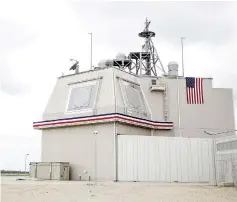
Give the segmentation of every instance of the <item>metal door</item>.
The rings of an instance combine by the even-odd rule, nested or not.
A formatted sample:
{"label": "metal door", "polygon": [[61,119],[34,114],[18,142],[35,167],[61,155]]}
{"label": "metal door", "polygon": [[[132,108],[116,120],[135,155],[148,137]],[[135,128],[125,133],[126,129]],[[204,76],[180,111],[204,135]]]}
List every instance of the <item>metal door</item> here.
{"label": "metal door", "polygon": [[67,166],[63,166],[63,180],[69,180],[69,167]]}

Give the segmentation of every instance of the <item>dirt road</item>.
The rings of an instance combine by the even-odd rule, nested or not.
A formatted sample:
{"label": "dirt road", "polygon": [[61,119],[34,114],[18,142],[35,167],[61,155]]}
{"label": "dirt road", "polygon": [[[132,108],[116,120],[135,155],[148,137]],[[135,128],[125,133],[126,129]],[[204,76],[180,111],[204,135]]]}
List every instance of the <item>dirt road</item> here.
{"label": "dirt road", "polygon": [[2,177],[1,190],[1,202],[67,202],[82,202],[86,201],[109,202],[131,202],[174,201],[178,201],[183,202],[187,201],[224,202],[226,201],[231,202],[237,202],[237,187],[216,187],[204,185],[182,184],[167,184],[145,183],[114,183],[110,182],[106,183],[97,183],[97,185],[88,185],[89,182],[67,181],[69,182],[43,181],[25,180],[19,181],[11,177]]}

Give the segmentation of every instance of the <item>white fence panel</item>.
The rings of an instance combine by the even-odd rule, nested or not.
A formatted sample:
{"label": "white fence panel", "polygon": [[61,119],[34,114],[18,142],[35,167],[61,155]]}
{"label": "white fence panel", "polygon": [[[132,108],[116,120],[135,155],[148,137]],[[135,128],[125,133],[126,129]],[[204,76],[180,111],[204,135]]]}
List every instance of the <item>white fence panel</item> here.
{"label": "white fence panel", "polygon": [[216,139],[215,144],[216,142],[216,168],[217,180],[217,184],[233,184],[237,187],[237,135],[232,135],[234,136],[228,136]]}
{"label": "white fence panel", "polygon": [[210,139],[187,138],[171,137],[140,136],[118,135],[118,181],[139,181],[170,182],[214,182],[213,147],[212,140]]}

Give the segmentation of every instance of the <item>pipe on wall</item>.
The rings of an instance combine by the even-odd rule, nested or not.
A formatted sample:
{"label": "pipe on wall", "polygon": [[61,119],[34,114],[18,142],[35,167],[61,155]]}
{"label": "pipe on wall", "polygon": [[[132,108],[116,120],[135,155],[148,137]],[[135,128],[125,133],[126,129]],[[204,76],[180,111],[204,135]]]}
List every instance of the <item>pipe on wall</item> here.
{"label": "pipe on wall", "polygon": [[[117,135],[116,124],[116,120],[114,123],[114,148],[113,146],[114,150],[114,181],[117,181]],[[115,78],[114,69],[112,69],[113,71],[113,81],[112,79],[113,85],[113,93],[114,99],[115,109],[114,109],[116,114],[117,110],[116,101],[116,93]]]}
{"label": "pipe on wall", "polygon": [[116,122],[114,122],[114,181],[117,181],[117,133],[116,126]]}
{"label": "pipe on wall", "polygon": [[181,121],[180,118],[181,120],[180,112],[181,114],[180,110],[181,112],[180,105],[180,94],[179,81],[179,77],[178,75],[176,81],[177,79],[177,94],[178,108],[178,131],[180,138],[182,136],[180,126],[181,128]]}

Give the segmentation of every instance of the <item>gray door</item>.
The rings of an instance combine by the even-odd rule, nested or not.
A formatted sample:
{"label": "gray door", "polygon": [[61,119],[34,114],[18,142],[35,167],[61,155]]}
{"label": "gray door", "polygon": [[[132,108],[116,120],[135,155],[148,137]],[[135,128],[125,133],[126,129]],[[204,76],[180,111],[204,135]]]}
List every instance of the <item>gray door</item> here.
{"label": "gray door", "polygon": [[64,166],[63,169],[63,180],[69,180],[69,167],[68,166]]}

